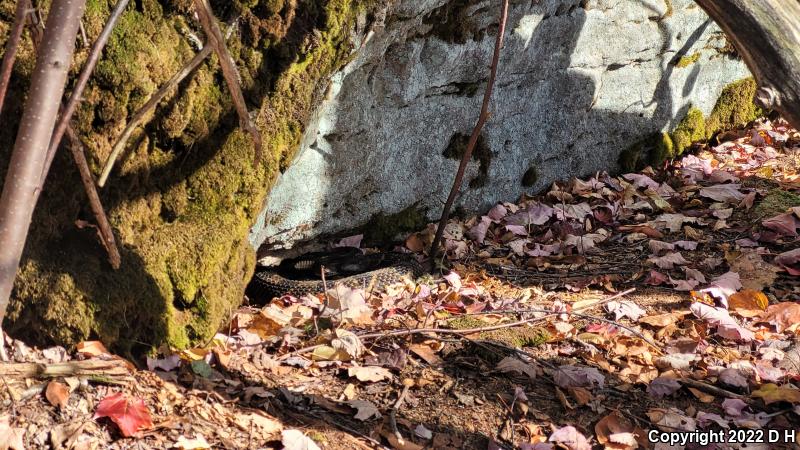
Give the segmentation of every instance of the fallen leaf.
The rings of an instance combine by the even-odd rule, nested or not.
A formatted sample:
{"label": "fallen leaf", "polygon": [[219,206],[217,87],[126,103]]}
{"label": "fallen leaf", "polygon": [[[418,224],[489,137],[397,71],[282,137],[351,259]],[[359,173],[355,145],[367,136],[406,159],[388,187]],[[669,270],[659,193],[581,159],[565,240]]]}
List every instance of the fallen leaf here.
{"label": "fallen leaf", "polygon": [[550,442],[555,442],[562,445],[570,450],[591,450],[591,445],[584,435],[579,432],[574,426],[565,426],[554,431],[550,436],[548,440]]}
{"label": "fallen leaf", "polygon": [[641,317],[645,315],[646,311],[633,302],[628,300],[622,300],[620,301],[612,301],[607,304],[606,307],[609,312],[615,315],[615,320],[619,321],[622,317],[628,317],[633,321],[637,321]]}
{"label": "fallen leaf", "polygon": [[782,332],[787,329],[796,329],[800,323],[800,305],[796,302],[783,302],[766,307],[766,311],[758,321],[768,323],[775,326],[778,332]]}
{"label": "fallen leaf", "polygon": [[76,349],[77,352],[85,355],[92,356],[97,356],[107,354],[109,354],[108,350],[105,347],[100,341],[84,341],[77,344]]}
{"label": "fallen leaf", "polygon": [[745,317],[754,317],[761,314],[767,308],[769,301],[765,294],[759,291],[748,289],[744,289],[741,291],[733,294],[728,298],[729,306],[729,310],[736,312]]}
{"label": "fallen leaf", "polygon": [[705,187],[700,190],[699,195],[717,201],[733,204],[737,204],[745,198],[745,194],[740,191],[739,192],[740,184],[719,184]]}
{"label": "fallen leaf", "polygon": [[370,366],[366,367],[360,366],[356,366],[348,368],[348,376],[355,377],[360,381],[365,382],[376,382],[393,378],[391,372],[387,369],[380,367]]}
{"label": "fallen leaf", "polygon": [[8,415],[0,416],[0,449],[7,450],[25,450],[24,442],[25,428],[10,427],[10,419]]}
{"label": "fallen leaf", "polygon": [[717,334],[724,338],[734,340],[748,342],[756,338],[753,332],[744,328],[735,321],[724,308],[713,307],[700,302],[694,302],[689,308],[695,316],[708,322],[712,325],[717,326]]}
{"label": "fallen leaf", "polygon": [[597,369],[590,367],[586,367],[571,365],[562,365],[556,369],[553,375],[553,379],[557,385],[564,388],[575,387],[586,387],[591,388],[598,387],[603,388],[605,381],[605,377]]}
{"label": "fallen leaf", "polygon": [[62,409],[67,406],[70,394],[69,389],[62,383],[55,381],[50,381],[47,386],[45,391],[45,395],[48,401],[54,406],[56,406]]}
{"label": "fallen leaf", "polygon": [[284,450],[320,450],[320,448],[314,441],[299,430],[293,429],[282,430],[282,438],[281,442]]}
{"label": "fallen leaf", "polygon": [[731,368],[727,368],[720,373],[718,378],[720,382],[733,387],[744,389],[748,387],[748,383],[747,380],[738,369]]}
{"label": "fallen leaf", "polygon": [[535,380],[538,374],[541,374],[541,369],[534,363],[526,363],[518,358],[509,356],[502,359],[496,366],[496,370],[506,373],[517,373],[521,375],[527,375],[531,380]]}
{"label": "fallen leaf", "polygon": [[647,392],[653,398],[659,399],[672,394],[680,389],[682,385],[675,379],[663,377],[659,377],[648,383]]}
{"label": "fallen leaf", "polygon": [[777,278],[777,273],[779,269],[772,264],[765,262],[761,256],[754,250],[743,250],[741,255],[730,264],[730,271],[734,272],[739,274],[741,284],[743,288],[758,291],[762,290],[766,287],[771,286]]}
{"label": "fallen leaf", "polygon": [[244,431],[251,432],[249,433],[255,432],[265,438],[269,438],[283,430],[283,426],[281,422],[263,413],[257,412],[250,412],[248,413],[236,413],[234,417],[234,422]]}
{"label": "fallen leaf", "polygon": [[197,433],[195,438],[189,439],[182,435],[178,439],[173,445],[172,448],[176,448],[182,450],[190,450],[211,449],[211,446],[206,440],[202,434]]}
{"label": "fallen leaf", "polygon": [[691,314],[687,311],[677,311],[679,312],[674,312],[655,315],[644,317],[639,319],[639,323],[644,323],[656,327],[663,327],[674,324],[679,321],[683,319],[686,315]]}
{"label": "fallen leaf", "polygon": [[748,407],[747,403],[739,399],[727,399],[722,402],[722,407],[726,415],[733,417],[737,417],[741,415],[744,409]]}
{"label": "fallen leaf", "polygon": [[652,257],[648,259],[648,261],[663,269],[669,270],[673,269],[675,265],[684,265],[689,263],[683,257],[680,252],[672,252],[659,257]]}
{"label": "fallen leaf", "polygon": [[794,404],[800,403],[800,390],[784,386],[780,387],[773,383],[768,383],[763,385],[757,390],[751,393],[751,397],[761,398],[767,405],[772,403],[781,402],[786,402]]}
{"label": "fallen leaf", "polygon": [[357,410],[357,412],[354,417],[355,418],[361,421],[365,421],[374,418],[380,418],[381,414],[379,410],[375,404],[369,401],[363,400],[352,400],[347,402],[348,405]]}
{"label": "fallen leaf", "polygon": [[149,410],[142,399],[128,396],[122,392],[118,392],[107,396],[98,403],[96,411],[93,418],[96,419],[106,417],[110,418],[119,428],[124,437],[132,437],[142,430],[150,429],[153,425]]}

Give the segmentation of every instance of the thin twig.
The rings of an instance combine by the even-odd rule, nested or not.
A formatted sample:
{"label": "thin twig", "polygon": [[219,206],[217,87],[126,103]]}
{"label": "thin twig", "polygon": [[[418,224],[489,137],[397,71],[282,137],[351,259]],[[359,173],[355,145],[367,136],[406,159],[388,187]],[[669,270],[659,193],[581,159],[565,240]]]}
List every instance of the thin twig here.
{"label": "thin twig", "polygon": [[442,214],[438,224],[436,233],[429,252],[431,264],[435,261],[440,241],[449,218],[450,210],[455,199],[459,192],[466,167],[470,160],[482,128],[489,117],[488,108],[496,76],[501,48],[502,48],[508,10],[509,0],[503,0],[498,31],[490,71],[479,117],[471,135],[459,165],[451,190],[443,208]]}
{"label": "thin twig", "polygon": [[1,112],[9,83],[19,43],[24,30],[25,20],[29,5],[27,0],[18,0],[17,2],[13,25],[9,34],[2,63],[0,67],[0,110]]}
{"label": "thin twig", "polygon": [[99,187],[103,187],[105,184],[117,158],[124,148],[128,140],[134,131],[144,120],[147,114],[153,110],[164,97],[196,68],[212,53],[212,46],[208,44],[199,52],[178,72],[153,94],[149,100],[134,114],[126,127],[121,134],[105,163],[102,171],[97,183]]}
{"label": "thin twig", "polygon": [[84,151],[84,147],[80,139],[71,127],[66,127],[67,136],[70,140],[70,149],[77,167],[86,193],[89,201],[90,207],[97,223],[99,232],[101,237],[101,241],[107,252],[110,264],[116,270],[120,268],[121,264],[121,256],[117,246],[111,225],[105,212],[95,186],[93,177],[90,170]]}
{"label": "thin twig", "polygon": [[207,41],[214,49],[218,57],[225,81],[229,89],[240,120],[240,126],[252,135],[255,152],[254,164],[259,165],[262,155],[262,143],[261,136],[258,130],[253,124],[244,99],[238,77],[238,72],[221,33],[210,5],[207,0],[194,0],[195,7],[198,17],[207,37]]}
{"label": "thin twig", "polygon": [[752,399],[746,396],[738,394],[703,382],[687,378],[682,378],[677,381],[683,384],[714,395],[732,399],[738,399],[750,404],[755,403]]}
{"label": "thin twig", "polygon": [[68,125],[77,106],[81,101],[83,92],[107,42],[112,32],[114,27],[130,0],[119,0],[111,14],[104,28],[92,47],[86,62],[77,80],[70,96],[66,104],[62,109],[60,117],[50,142],[48,150],[47,161],[43,175],[47,173]]}
{"label": "thin twig", "polygon": [[405,441],[397,426],[396,417],[397,412],[401,407],[406,397],[411,386],[411,383],[407,383],[403,382],[404,387],[392,409],[390,410],[389,417],[390,425],[393,432],[400,446],[405,446]]}

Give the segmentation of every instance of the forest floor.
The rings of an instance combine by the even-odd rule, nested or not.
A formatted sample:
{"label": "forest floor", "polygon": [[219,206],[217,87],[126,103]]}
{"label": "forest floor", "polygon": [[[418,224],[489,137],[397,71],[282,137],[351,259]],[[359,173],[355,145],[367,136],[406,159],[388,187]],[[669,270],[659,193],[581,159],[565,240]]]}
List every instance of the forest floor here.
{"label": "forest floor", "polygon": [[[717,145],[698,145],[687,155],[664,167],[614,177],[604,174],[557,184],[544,194],[494,206],[485,216],[452,220],[445,231],[445,264],[453,270],[374,293],[337,286],[324,295],[275,299],[262,306],[243,306],[207,346],[178,352],[165,349],[145,361],[127,361],[111,354],[98,342],[84,342],[72,353],[61,348],[35,349],[12,339],[6,349],[15,364],[2,366],[0,373],[0,449],[246,448],[327,449],[473,449],[794,448],[800,426],[800,257],[800,134],[781,121],[760,121],[748,129],[723,135]],[[401,248],[423,258],[433,227],[409,235]],[[695,444],[669,446],[653,439],[695,439]],[[337,244],[359,247],[360,239],[353,236]]]}

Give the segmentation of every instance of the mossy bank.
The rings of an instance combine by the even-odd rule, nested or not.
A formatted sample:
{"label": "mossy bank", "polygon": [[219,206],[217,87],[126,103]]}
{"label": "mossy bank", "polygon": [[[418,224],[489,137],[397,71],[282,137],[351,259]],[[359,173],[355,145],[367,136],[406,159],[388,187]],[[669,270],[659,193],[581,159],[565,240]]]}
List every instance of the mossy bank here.
{"label": "mossy bank", "polygon": [[619,160],[620,167],[626,171],[633,171],[648,165],[655,165],[672,158],[679,156],[695,142],[710,138],[717,132],[740,127],[765,114],[763,110],[754,104],[754,99],[757,87],[754,78],[746,78],[727,85],[722,91],[711,113],[706,117],[698,108],[690,107],[683,118],[670,133],[655,133],[637,142],[621,153]]}
{"label": "mossy bank", "polygon": [[[209,339],[223,320],[241,301],[244,288],[254,266],[254,253],[246,237],[276,171],[289,161],[313,107],[323,97],[327,76],[347,61],[352,50],[350,38],[358,24],[368,23],[370,8],[379,0],[250,0],[246,1],[211,1],[219,19],[237,24],[227,43],[237,64],[249,109],[258,111],[256,120],[269,156],[264,166],[254,167],[252,141],[239,128],[216,58],[212,56],[160,104],[144,128],[136,132],[101,196],[112,223],[123,257],[121,270],[112,271],[92,227],[76,226],[91,220],[78,176],[67,151],[59,154],[38,205],[4,329],[37,341],[69,345],[94,337],[119,350],[144,350],[164,342],[179,348]],[[118,24],[73,122],[85,145],[93,171],[97,174],[131,115],[198,50],[194,41],[203,34],[191,17],[191,0],[143,0],[131,3]],[[9,98],[1,117],[6,122],[0,134],[0,170],[5,171],[35,55],[26,36],[13,75]],[[89,0],[84,25],[90,41],[98,35],[115,1]],[[0,4],[0,34],[5,39],[14,10],[14,1],[2,0]],[[89,51],[80,45],[70,74],[77,74]]]}

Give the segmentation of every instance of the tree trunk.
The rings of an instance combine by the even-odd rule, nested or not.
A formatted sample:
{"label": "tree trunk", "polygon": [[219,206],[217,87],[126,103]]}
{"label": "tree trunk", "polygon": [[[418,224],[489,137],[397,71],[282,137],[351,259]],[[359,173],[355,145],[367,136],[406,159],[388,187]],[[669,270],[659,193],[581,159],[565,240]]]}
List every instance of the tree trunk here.
{"label": "tree trunk", "polygon": [[756,96],[756,102],[762,107],[778,111],[793,126],[800,129],[800,57],[800,2],[779,0],[696,0],[696,2],[725,32],[754,76],[759,87]]}
{"label": "tree trunk", "polygon": [[65,84],[73,53],[78,29],[85,5],[85,0],[54,0],[47,19],[46,28],[24,109],[0,200],[0,324],[4,317],[30,224],[40,186],[47,153],[64,90]]}

